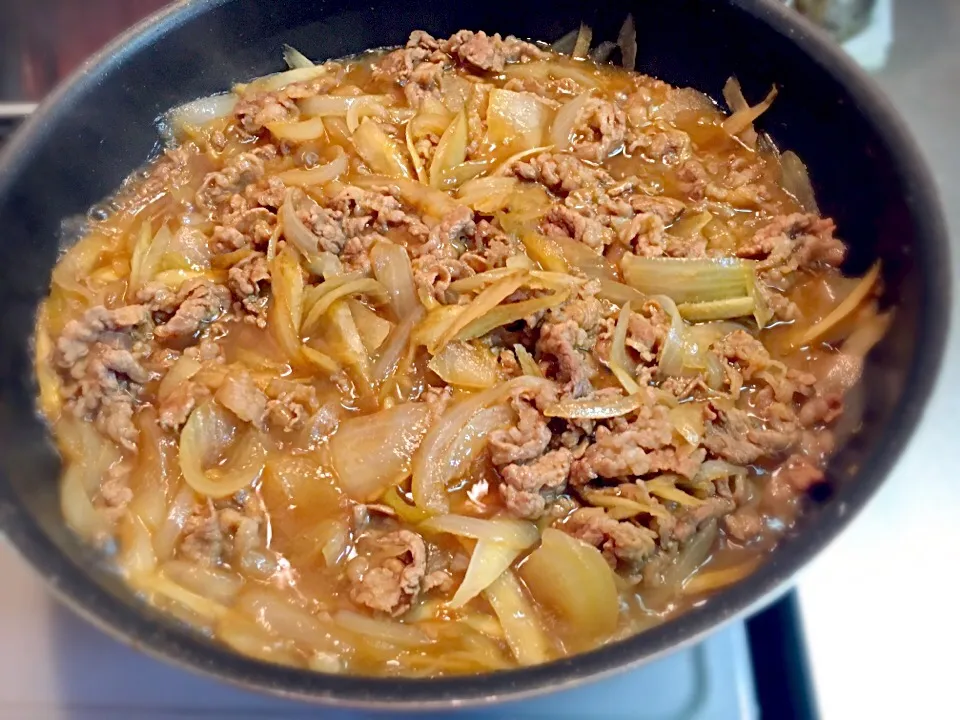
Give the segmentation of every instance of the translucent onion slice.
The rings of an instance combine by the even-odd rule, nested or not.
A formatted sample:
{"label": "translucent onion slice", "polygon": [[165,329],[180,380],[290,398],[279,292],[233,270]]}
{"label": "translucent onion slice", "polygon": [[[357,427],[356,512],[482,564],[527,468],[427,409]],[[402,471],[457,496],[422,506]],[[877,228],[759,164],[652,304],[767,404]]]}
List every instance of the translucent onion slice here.
{"label": "translucent onion slice", "polygon": [[539,540],[539,534],[535,525],[529,522],[504,518],[487,519],[465,515],[447,514],[434,517],[422,523],[421,528],[429,531],[445,533],[501,544],[520,550],[530,547]]}
{"label": "translucent onion slice", "polygon": [[278,173],[277,177],[287,186],[295,186],[318,187],[337,179],[348,170],[348,159],[346,154],[340,154],[337,158],[326,164],[308,169],[292,169]]}
{"label": "translucent onion slice", "polygon": [[683,303],[678,305],[678,310],[683,318],[691,322],[699,322],[730,319],[752,315],[755,311],[755,301],[753,297],[748,297],[733,298],[695,303]]}
{"label": "translucent onion slice", "polygon": [[778,93],[777,87],[773,87],[765,99],[756,105],[738,110],[724,120],[722,126],[725,132],[732,136],[736,136],[748,129],[752,129],[753,122],[769,109]]}
{"label": "translucent onion slice", "polygon": [[641,305],[646,300],[646,296],[641,292],[630,286],[616,281],[601,279],[599,291],[596,296],[619,305],[629,302]]}
{"label": "translucent onion slice", "polygon": [[466,116],[464,112],[460,111],[441,136],[435,151],[429,170],[429,184],[436,189],[441,187],[444,174],[465,161],[468,131]]}
{"label": "translucent onion slice", "polygon": [[541,146],[548,119],[548,109],[541,100],[534,95],[495,88],[490,91],[487,112],[487,137],[491,143],[526,149]]}
{"label": "translucent onion slice", "polygon": [[379,386],[393,373],[398,366],[401,359],[411,343],[413,331],[423,317],[424,312],[421,306],[396,325],[382,346],[372,369],[372,378]]}
{"label": "translucent onion slice", "polygon": [[[326,292],[315,301],[303,321],[300,329],[302,336],[308,336],[314,333],[318,327],[323,317],[334,304],[343,298],[363,295],[368,297],[371,301],[382,304],[388,300],[389,296],[387,289],[378,281],[368,278],[364,278],[344,283]],[[328,283],[324,283],[321,288]]]}
{"label": "translucent onion slice", "polygon": [[494,176],[477,178],[466,181],[458,189],[457,196],[464,203],[476,211],[486,214],[491,215],[507,207],[513,194],[519,186],[518,178]]}
{"label": "translucent onion slice", "polygon": [[807,167],[802,161],[797,154],[791,151],[786,151],[781,154],[779,158],[781,169],[781,183],[784,189],[793,196],[806,212],[819,215],[819,209]]}
{"label": "translucent onion slice", "polygon": [[429,361],[428,367],[449,385],[471,389],[482,389],[491,387],[502,379],[496,359],[490,349],[466,342],[455,342],[447,345]]}
{"label": "translucent onion slice", "polygon": [[559,248],[564,258],[569,265],[578,269],[588,277],[593,279],[614,281],[616,277],[616,270],[604,256],[596,252],[583,243],[564,236],[554,236],[550,238]]}
{"label": "translucent onion slice", "polygon": [[581,94],[564,104],[557,112],[550,130],[550,140],[557,151],[566,151],[570,149],[573,141],[574,128],[581,112],[590,98],[590,90]]}
{"label": "translucent onion slice", "polygon": [[628,70],[635,70],[638,50],[636,35],[636,28],[632,14],[628,14],[624,22],[618,35],[617,44],[621,48],[622,67]]}
{"label": "translucent onion slice", "polygon": [[404,403],[372,414],[350,418],[342,422],[329,442],[333,465],[342,489],[356,501],[368,501],[377,497],[388,487],[405,479],[410,471],[412,457],[420,444],[430,422],[430,409],[423,403]]}
{"label": "translucent onion slice", "polygon": [[674,428],[681,437],[693,446],[698,446],[704,433],[703,406],[699,403],[687,402],[670,409],[669,416]]}
{"label": "translucent onion slice", "polygon": [[214,120],[230,116],[234,110],[239,97],[232,93],[225,93],[195,100],[176,107],[167,114],[168,121],[176,130],[185,126],[202,126]]}
{"label": "translucent onion slice", "polygon": [[570,292],[566,290],[561,290],[548,295],[544,295],[519,302],[499,305],[465,326],[457,333],[456,338],[460,340],[469,340],[483,336],[495,329],[529,317],[535,314],[561,305],[569,298]]}
{"label": "translucent onion slice", "polygon": [[495,405],[477,412],[463,428],[449,446],[444,468],[441,473],[442,482],[447,483],[467,473],[473,463],[486,448],[489,436],[492,432],[505,428],[515,419],[515,413],[510,407],[503,405]]}
{"label": "translucent onion slice", "polygon": [[454,292],[463,293],[476,291],[505,278],[521,274],[522,270],[518,268],[505,267],[503,268],[497,268],[473,275],[469,277],[454,281],[450,284],[448,289]]}
{"label": "translucent onion slice", "polygon": [[557,529],[548,528],[544,531],[541,546],[532,552],[521,566],[520,573],[537,602],[559,614],[566,622],[577,645],[582,646],[610,633],[616,628],[619,614],[619,600],[612,570],[597,549]]}
{"label": "translucent onion slice", "polygon": [[317,95],[300,101],[299,106],[303,115],[309,117],[321,117],[336,116],[345,117],[353,111],[358,118],[368,115],[374,115],[381,116],[385,115],[385,108],[396,103],[395,99],[389,95]]}
{"label": "translucent onion slice", "polygon": [[532,231],[526,231],[521,234],[521,238],[528,255],[546,271],[561,273],[569,273],[569,268],[563,253],[557,243],[552,239]]}
{"label": "translucent onion slice", "polygon": [[281,348],[292,363],[301,359],[301,341],[299,333],[302,317],[304,286],[303,276],[298,263],[291,250],[285,249],[271,261],[272,302],[270,307],[268,325]]}
{"label": "translucent onion slice", "polygon": [[[322,118],[316,117],[307,120],[294,122],[280,122],[268,123],[266,126],[269,132],[278,140],[294,143],[300,143],[318,140],[325,137],[326,131]],[[287,174],[282,172],[281,176]],[[283,180],[291,185],[287,180]]]}
{"label": "translucent onion slice", "polygon": [[754,262],[728,257],[701,259],[640,257],[628,253],[620,260],[625,281],[636,289],[648,295],[666,295],[678,303],[695,303],[744,297],[755,278]]}
{"label": "translucent onion slice", "polygon": [[309,68],[316,66],[313,62],[297,49],[287,44],[283,44],[283,57],[285,61],[290,69]]}
{"label": "translucent onion slice", "polygon": [[[433,346],[428,346],[429,351],[434,355],[454,338],[467,339],[479,336],[475,334],[466,337],[459,337],[462,331],[475,321],[480,319],[489,313],[514,292],[522,286],[526,280],[526,276],[521,275],[507,277],[494,283],[480,292],[462,311],[455,316]],[[475,324],[474,329],[481,327]],[[485,331],[478,334],[483,335]]]}
{"label": "translucent onion slice", "polygon": [[209,452],[209,445],[214,442],[216,419],[212,416],[213,405],[208,403],[194,409],[181,431],[179,457],[181,471],[188,485],[197,493],[212,498],[227,497],[253,484],[262,475],[266,461],[266,450],[258,434],[252,431],[239,441],[227,464],[211,470],[204,470],[203,459]]}
{"label": "translucent onion slice", "polygon": [[612,397],[603,396],[599,399],[591,398],[565,399],[544,409],[544,415],[548,417],[557,417],[569,419],[605,419],[623,416],[635,411],[644,405],[650,403],[649,394],[638,387],[638,392],[628,396]]}
{"label": "translucent onion slice", "polygon": [[571,55],[575,58],[585,58],[588,56],[593,34],[591,27],[583,23],[581,23]]}
{"label": "translucent onion slice", "polygon": [[365,118],[353,133],[353,143],[357,152],[373,172],[395,178],[411,178],[411,173],[402,150],[395,140],[386,134],[378,123]]}
{"label": "translucent onion slice", "polygon": [[672,481],[666,477],[661,476],[653,479],[644,481],[644,484],[649,493],[665,500],[676,503],[681,506],[696,507],[703,504],[703,500],[687,493],[675,487]]}
{"label": "translucent onion slice", "polygon": [[336,625],[347,630],[378,641],[384,641],[396,645],[412,647],[418,647],[428,645],[434,642],[428,635],[418,628],[398,621],[369,617],[347,610],[340,610],[334,614],[333,619]]}
{"label": "translucent onion slice", "polygon": [[529,352],[525,347],[519,344],[514,344],[514,351],[521,369],[525,375],[536,377],[544,377],[543,371]]}
{"label": "translucent onion slice", "polygon": [[257,78],[248,83],[235,85],[235,92],[246,94],[254,92],[259,93],[267,93],[276,91],[295,83],[308,82],[328,74],[331,69],[327,66],[315,66],[309,67],[297,68]]}
{"label": "translucent onion slice", "polygon": [[416,177],[419,183],[428,184],[429,178],[419,153],[416,148],[413,129],[414,125],[412,120],[406,124],[404,133],[405,143],[410,156]]}
{"label": "translucent onion slice", "polygon": [[877,261],[864,276],[854,289],[824,318],[804,332],[799,341],[800,346],[808,345],[818,340],[828,333],[851,314],[871,295],[880,276],[881,263]]}
{"label": "translucent onion slice", "polygon": [[507,570],[484,591],[484,596],[490,604],[499,620],[504,632],[504,636],[518,663],[525,666],[542,664],[548,660],[550,655],[550,644],[542,621],[539,617],[535,608],[527,597],[520,582],[511,570]]}
{"label": "translucent onion slice", "polygon": [[588,71],[583,63],[570,60],[562,61],[550,60],[548,61],[536,61],[512,64],[506,67],[503,74],[508,78],[530,79],[540,81],[569,78],[584,88],[599,88],[601,84],[600,79]]}
{"label": "translucent onion slice", "polygon": [[381,317],[374,311],[362,302],[351,298],[347,302],[367,352],[372,355],[382,346],[394,327],[393,323]]}
{"label": "translucent onion slice", "polygon": [[509,544],[486,540],[479,540],[476,544],[463,580],[454,595],[448,603],[450,608],[460,608],[485,590],[503,574],[507,571],[522,551],[522,549]]}
{"label": "translucent onion slice", "polygon": [[394,243],[380,241],[375,244],[370,253],[375,277],[389,292],[393,309],[398,319],[405,319],[418,310],[420,306],[408,253],[403,247]]}
{"label": "translucent onion slice", "polygon": [[629,327],[629,321],[632,310],[631,303],[629,301],[621,307],[612,341],[609,363],[609,367],[615,376],[630,396],[638,395],[641,389],[635,378],[636,365],[630,358],[626,350],[626,338]]}
{"label": "translucent onion slice", "polygon": [[545,379],[522,376],[500,384],[462,400],[451,407],[431,428],[425,437],[413,459],[412,472],[412,492],[416,506],[437,513],[446,512],[448,505],[446,497],[445,478],[448,471],[448,452],[451,445],[471,419],[481,410],[497,403],[517,390],[553,387],[552,383]]}

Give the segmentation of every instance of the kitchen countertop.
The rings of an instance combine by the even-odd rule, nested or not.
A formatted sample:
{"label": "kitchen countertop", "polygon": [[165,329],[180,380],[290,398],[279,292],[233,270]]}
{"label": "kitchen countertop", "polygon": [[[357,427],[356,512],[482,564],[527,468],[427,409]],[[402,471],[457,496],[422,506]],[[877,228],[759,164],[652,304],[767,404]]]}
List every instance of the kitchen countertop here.
{"label": "kitchen countertop", "polygon": [[[957,620],[955,565],[960,555],[960,480],[950,450],[960,439],[960,319],[956,289],[946,360],[923,421],[885,486],[850,528],[799,576],[799,596],[809,644],[809,652],[820,708],[824,718],[953,717],[956,691],[955,663],[937,654],[960,645],[960,624]],[[911,127],[935,175],[951,229],[954,289],[960,280],[960,145],[952,128],[960,114],[960,4],[954,0],[896,0],[895,39],[886,68],[875,75]]]}

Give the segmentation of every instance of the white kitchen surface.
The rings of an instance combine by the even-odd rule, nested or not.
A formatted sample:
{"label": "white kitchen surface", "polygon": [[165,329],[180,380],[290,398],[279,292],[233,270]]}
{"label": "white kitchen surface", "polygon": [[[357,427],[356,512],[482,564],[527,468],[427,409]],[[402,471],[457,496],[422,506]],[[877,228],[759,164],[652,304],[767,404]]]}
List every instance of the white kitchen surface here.
{"label": "white kitchen surface", "polygon": [[[924,421],[885,487],[846,533],[801,574],[799,593],[820,709],[825,719],[958,718],[955,650],[960,644],[956,575],[960,553],[960,473],[954,452],[960,444],[960,311],[955,298],[947,358]],[[894,37],[886,68],[875,75],[914,132],[934,172],[951,227],[955,297],[960,293],[960,145],[954,128],[960,113],[960,3],[955,0],[895,0]]]}

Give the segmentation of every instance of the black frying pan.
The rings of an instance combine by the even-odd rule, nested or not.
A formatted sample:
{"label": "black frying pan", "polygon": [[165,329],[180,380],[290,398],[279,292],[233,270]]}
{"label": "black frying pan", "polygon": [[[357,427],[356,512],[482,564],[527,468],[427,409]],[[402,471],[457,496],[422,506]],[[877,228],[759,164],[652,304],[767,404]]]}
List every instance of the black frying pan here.
{"label": "black frying pan", "polygon": [[[931,178],[898,117],[865,76],[820,34],[776,3],[759,0],[644,0],[567,4],[541,2],[347,1],[197,0],[180,3],[136,27],[83,67],[41,107],[6,149],[0,164],[0,523],[11,542],[70,606],[112,634],[161,657],[244,686],[285,695],[344,704],[424,707],[474,704],[565,687],[651,659],[754,607],[787,583],[796,571],[833,539],[876,491],[915,427],[937,372],[948,322],[948,241]],[[830,462],[828,491],[817,493],[796,529],[757,572],[682,617],[626,641],[540,667],[481,676],[432,680],[397,680],[327,676],[258,662],[232,653],[145,606],[63,527],[58,500],[59,461],[35,412],[30,341],[37,303],[44,294],[60,247],[60,223],[106,196],[156,149],[155,118],[171,106],[230,87],[232,82],[281,69],[280,44],[289,43],[315,58],[339,57],[373,47],[401,44],[416,27],[443,37],[465,27],[553,41],[584,21],[594,26],[594,40],[613,39],[628,11],[638,20],[639,69],[675,84],[693,86],[717,98],[727,76],[737,74],[748,97],[761,98],[774,82],[782,91],[761,124],[782,148],[795,150],[809,166],[823,212],[835,218],[852,250],[846,270],[861,275],[878,256],[883,262],[887,304],[897,305],[895,323],[864,369],[866,397],[862,428]]]}

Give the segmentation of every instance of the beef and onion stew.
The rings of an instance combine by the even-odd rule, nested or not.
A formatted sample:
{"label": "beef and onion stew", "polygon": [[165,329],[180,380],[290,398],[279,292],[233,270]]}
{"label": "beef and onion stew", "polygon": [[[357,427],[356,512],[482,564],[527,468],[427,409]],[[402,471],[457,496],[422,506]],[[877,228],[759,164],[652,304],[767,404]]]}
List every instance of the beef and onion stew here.
{"label": "beef and onion stew", "polygon": [[886,329],[889,315],[878,308],[879,267],[856,279],[839,272],[847,248],[818,210],[804,164],[754,127],[778,91],[750,105],[733,78],[723,90],[729,114],[699,91],[674,87],[633,71],[637,50],[627,27],[619,44],[592,45],[587,27],[570,39],[566,50],[465,30],[443,40],[415,31],[405,47],[316,65],[291,47],[284,53],[290,69],[173,110],[164,120],[167,149],[90,214],[82,237],[59,260],[37,322],[36,348],[40,403],[63,457],[62,508],[68,526],[107,555],[132,588],[147,601],[243,654],[318,671],[374,675],[433,676],[491,671],[546,662],[628,636],[672,617],[749,574],[792,526],[808,490],[823,481],[826,459],[857,424],[855,389],[865,355]]}

